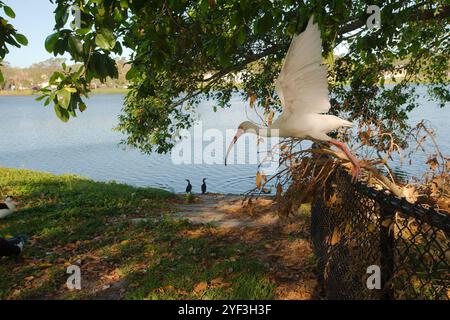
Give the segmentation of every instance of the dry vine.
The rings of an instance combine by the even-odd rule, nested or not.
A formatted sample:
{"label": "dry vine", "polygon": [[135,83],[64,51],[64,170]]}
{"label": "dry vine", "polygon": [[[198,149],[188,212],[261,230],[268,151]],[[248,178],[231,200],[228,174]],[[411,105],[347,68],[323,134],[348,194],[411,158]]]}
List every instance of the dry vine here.
{"label": "dry vine", "polygon": [[[422,121],[413,128],[408,134],[406,143],[401,146],[396,142],[393,134],[384,131],[380,123],[363,124],[358,127],[358,139],[352,138],[350,132],[345,130],[338,132],[338,139],[347,142],[359,156],[362,172],[359,180],[379,190],[386,190],[400,198],[405,198],[412,203],[416,203],[442,211],[450,212],[450,158],[443,155],[439,149],[435,139],[435,133]],[[256,179],[256,187],[245,194],[248,208],[252,210],[252,199],[268,192],[270,184],[276,186],[276,201],[280,215],[285,216],[296,213],[301,204],[310,202],[313,196],[324,188],[328,179],[339,166],[343,167],[350,171],[351,165],[347,157],[342,152],[333,150],[325,143],[316,142],[309,149],[301,149],[301,139],[287,139],[271,150],[271,154],[279,153],[279,169],[277,173],[269,177],[257,172]],[[395,157],[400,158],[401,164],[407,160],[411,163],[412,155],[420,151],[427,155],[427,161],[428,169],[422,177],[413,177],[408,181],[401,181],[390,167]],[[273,160],[269,157],[261,161],[260,166],[265,162]],[[403,146],[409,146],[404,151]]]}

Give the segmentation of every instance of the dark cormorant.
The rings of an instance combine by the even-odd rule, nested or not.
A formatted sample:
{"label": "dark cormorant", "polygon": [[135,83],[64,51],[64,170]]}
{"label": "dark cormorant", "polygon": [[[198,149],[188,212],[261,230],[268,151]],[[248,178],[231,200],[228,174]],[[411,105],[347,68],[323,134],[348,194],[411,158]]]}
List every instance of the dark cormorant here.
{"label": "dark cormorant", "polygon": [[186,193],[191,193],[192,189],[192,184],[191,186],[190,180],[186,179],[186,180],[188,183],[187,187],[186,188]]}
{"label": "dark cormorant", "polygon": [[203,184],[201,186],[202,194],[206,194],[207,188],[207,186],[205,180],[207,180],[207,178],[204,178],[203,180]]}

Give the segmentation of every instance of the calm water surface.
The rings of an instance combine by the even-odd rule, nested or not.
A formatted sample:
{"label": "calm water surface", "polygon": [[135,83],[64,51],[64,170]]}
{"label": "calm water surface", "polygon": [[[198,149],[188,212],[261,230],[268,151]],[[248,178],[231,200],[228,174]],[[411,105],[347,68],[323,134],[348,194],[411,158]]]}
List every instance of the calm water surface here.
{"label": "calm water surface", "polygon": [[[0,114],[2,119],[0,139],[0,166],[38,170],[59,174],[64,173],[73,173],[103,181],[113,180],[137,186],[149,186],[158,187],[177,192],[183,192],[186,185],[185,179],[190,179],[196,192],[200,191],[201,178],[207,177],[209,192],[228,193],[235,194],[245,192],[254,186],[256,165],[232,165],[226,167],[222,164],[206,165],[176,165],[172,163],[170,155],[143,155],[138,151],[119,145],[122,135],[112,130],[117,124],[117,117],[122,107],[123,95],[93,95],[89,101],[87,110],[77,118],[64,123],[57,119],[52,108],[45,108],[31,96],[21,97],[0,97]],[[246,103],[237,96],[232,99],[232,107],[213,113],[212,108],[213,102],[204,101],[197,114],[203,122],[203,129],[214,128],[224,132],[228,129],[236,128],[240,122],[247,119],[245,108]],[[423,99],[421,108],[411,114],[411,122],[415,123],[423,118],[429,120],[437,133],[437,140],[444,154],[450,154],[449,126],[450,108],[441,109],[435,104]],[[414,175],[422,173],[425,168],[423,162],[425,156],[418,154],[412,166],[400,169]],[[250,114],[250,119],[257,120],[255,114]]]}

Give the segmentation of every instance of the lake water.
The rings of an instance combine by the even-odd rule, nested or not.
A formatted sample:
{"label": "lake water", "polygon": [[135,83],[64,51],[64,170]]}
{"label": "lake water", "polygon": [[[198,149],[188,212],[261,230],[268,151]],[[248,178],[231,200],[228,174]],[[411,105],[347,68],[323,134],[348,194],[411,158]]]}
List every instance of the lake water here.
{"label": "lake water", "polygon": [[[71,120],[67,123],[63,123],[57,119],[52,108],[46,108],[32,96],[18,97],[0,97],[0,113],[2,120],[0,139],[0,166],[38,170],[59,174],[64,173],[72,173],[103,181],[113,180],[137,186],[149,186],[162,188],[179,193],[184,192],[186,184],[185,179],[190,179],[194,187],[194,192],[200,192],[201,178],[208,177],[208,192],[240,194],[254,187],[257,165],[231,165],[226,167],[222,164],[190,164],[176,165],[172,162],[171,155],[143,155],[138,151],[119,145],[122,135],[111,129],[117,125],[117,116],[122,109],[123,95],[93,95],[88,102],[88,109],[77,118]],[[246,103],[238,96],[234,96],[230,109],[219,110],[216,114],[212,110],[213,102],[205,101],[198,110],[198,115],[203,123],[203,129],[215,128],[223,132],[227,129],[234,129],[242,121],[247,119],[245,108]],[[437,133],[437,140],[444,154],[450,154],[449,126],[450,108],[441,109],[435,104],[424,99],[420,108],[411,114],[411,122],[415,123],[422,119],[430,120]],[[417,163],[401,169],[411,174],[420,174],[424,168],[422,156],[418,156]],[[250,114],[250,119],[257,120],[255,114]]]}

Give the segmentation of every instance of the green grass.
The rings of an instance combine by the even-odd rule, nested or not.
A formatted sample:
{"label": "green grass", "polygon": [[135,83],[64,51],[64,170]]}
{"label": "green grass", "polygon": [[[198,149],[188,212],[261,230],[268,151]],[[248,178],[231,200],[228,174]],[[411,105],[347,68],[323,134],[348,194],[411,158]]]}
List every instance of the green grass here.
{"label": "green grass", "polygon": [[[21,257],[0,257],[0,299],[88,299],[92,298],[159,299],[269,299],[274,297],[274,285],[269,279],[267,270],[249,255],[255,248],[232,242],[225,243],[211,235],[212,227],[194,226],[186,222],[172,219],[170,214],[174,209],[174,203],[183,200],[172,194],[158,189],[138,188],[116,183],[102,183],[72,175],[55,175],[25,170],[0,168],[0,191],[2,195],[10,194],[18,198],[19,208],[17,213],[0,221],[0,237],[7,237],[23,234],[31,237]],[[67,279],[66,268],[81,259],[82,291],[69,291],[65,285]],[[105,284],[111,285],[111,289],[101,289]],[[131,220],[136,218],[145,219],[139,222]]]}
{"label": "green grass", "polygon": [[37,91],[35,91],[31,89],[26,89],[28,90],[13,90],[15,91],[9,90],[0,90],[0,96],[27,96],[37,94]]}
{"label": "green grass", "polygon": [[92,94],[124,94],[128,93],[129,89],[121,88],[97,88],[99,89],[94,89],[92,90]]}

